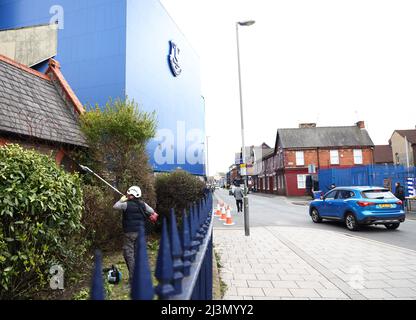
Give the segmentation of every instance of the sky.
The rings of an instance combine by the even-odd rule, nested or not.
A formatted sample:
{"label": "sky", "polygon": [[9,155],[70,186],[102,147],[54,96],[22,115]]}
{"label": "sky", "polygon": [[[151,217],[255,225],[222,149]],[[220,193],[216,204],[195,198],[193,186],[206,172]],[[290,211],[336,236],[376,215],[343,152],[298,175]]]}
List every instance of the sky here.
{"label": "sky", "polygon": [[206,132],[209,148],[209,175],[228,171],[228,167],[234,162],[235,153],[241,149],[240,111],[236,35],[235,25],[236,21],[255,20],[256,24],[249,27],[240,27],[240,44],[246,145],[259,145],[264,142],[274,147],[277,128],[297,128],[299,123],[312,122],[320,126],[350,126],[363,119],[374,144],[386,144],[395,129],[414,129],[416,125],[416,40],[416,1],[393,0],[389,1],[381,0],[285,0],[160,0],[200,57],[202,92],[206,102]]}

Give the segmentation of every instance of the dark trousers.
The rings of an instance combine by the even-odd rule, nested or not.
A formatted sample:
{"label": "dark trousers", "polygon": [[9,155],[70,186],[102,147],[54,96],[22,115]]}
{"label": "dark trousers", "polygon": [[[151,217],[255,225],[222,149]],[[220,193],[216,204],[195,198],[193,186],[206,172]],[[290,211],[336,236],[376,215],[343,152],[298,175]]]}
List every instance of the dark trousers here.
{"label": "dark trousers", "polygon": [[236,200],[237,208],[238,212],[243,212],[243,200]]}
{"label": "dark trousers", "polygon": [[136,232],[132,232],[134,233],[125,233],[124,235],[123,252],[124,257],[129,273],[129,283],[131,284],[133,277],[135,261],[135,257],[138,233]]}

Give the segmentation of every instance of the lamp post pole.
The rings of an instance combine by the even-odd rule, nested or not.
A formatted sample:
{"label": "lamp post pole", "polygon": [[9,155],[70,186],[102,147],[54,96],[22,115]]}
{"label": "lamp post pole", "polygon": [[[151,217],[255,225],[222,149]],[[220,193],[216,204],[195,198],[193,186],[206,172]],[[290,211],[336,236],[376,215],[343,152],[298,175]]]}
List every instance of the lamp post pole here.
{"label": "lamp post pole", "polygon": [[[249,217],[248,187],[247,165],[246,162],[244,130],[244,124],[243,101],[242,89],[241,66],[240,52],[239,33],[239,26],[249,26],[253,25],[256,21],[247,21],[243,22],[237,22],[236,25],[237,49],[238,64],[239,86],[240,103],[241,125],[242,149],[242,153],[244,172],[245,173],[244,178],[244,200],[243,204],[244,208],[244,220],[245,236],[250,236]],[[242,171],[240,164],[240,175]]]}
{"label": "lamp post pole", "polygon": [[206,174],[208,178],[209,176],[209,140],[210,136],[206,136],[206,158],[207,156],[206,161]]}

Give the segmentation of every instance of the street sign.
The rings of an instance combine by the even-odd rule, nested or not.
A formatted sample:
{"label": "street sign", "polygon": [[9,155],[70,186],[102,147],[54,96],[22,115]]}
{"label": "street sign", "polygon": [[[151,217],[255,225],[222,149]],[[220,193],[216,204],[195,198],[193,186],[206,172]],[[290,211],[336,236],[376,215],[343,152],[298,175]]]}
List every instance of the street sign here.
{"label": "street sign", "polygon": [[241,165],[240,163],[240,175],[242,176],[246,176],[247,174],[247,168],[246,164],[242,163]]}

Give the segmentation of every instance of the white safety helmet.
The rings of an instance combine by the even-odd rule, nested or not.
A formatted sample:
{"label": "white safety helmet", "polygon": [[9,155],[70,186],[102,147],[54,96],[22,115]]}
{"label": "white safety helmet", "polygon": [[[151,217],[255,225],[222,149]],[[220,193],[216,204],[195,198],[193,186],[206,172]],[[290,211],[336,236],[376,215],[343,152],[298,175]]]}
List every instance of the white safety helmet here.
{"label": "white safety helmet", "polygon": [[131,195],[135,197],[136,198],[140,198],[142,196],[142,192],[140,188],[141,187],[136,186],[132,186],[127,192],[128,195]]}

